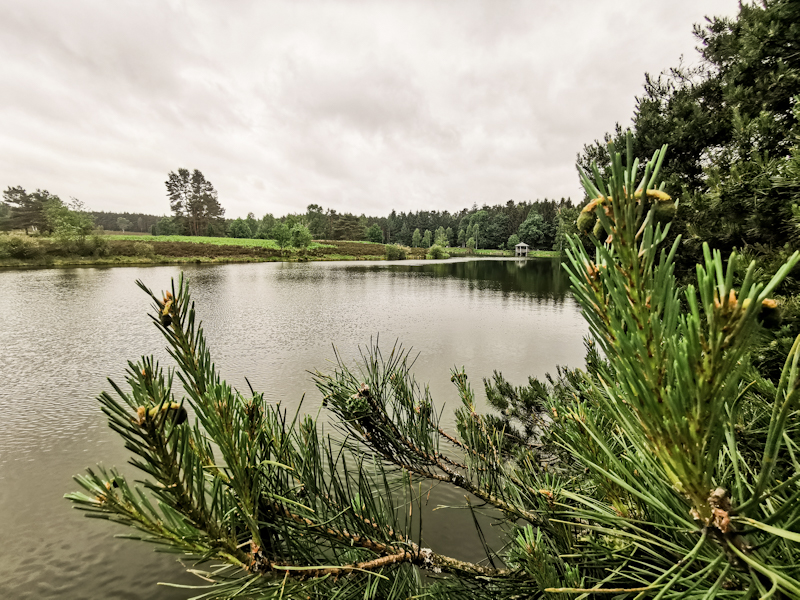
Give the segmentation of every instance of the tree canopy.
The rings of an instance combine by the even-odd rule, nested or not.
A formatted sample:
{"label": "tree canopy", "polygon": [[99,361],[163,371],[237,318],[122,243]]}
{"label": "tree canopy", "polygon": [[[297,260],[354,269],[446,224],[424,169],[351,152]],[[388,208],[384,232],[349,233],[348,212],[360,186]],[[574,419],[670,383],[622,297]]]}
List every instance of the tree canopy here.
{"label": "tree canopy", "polygon": [[34,192],[29,193],[20,186],[7,188],[3,193],[4,202],[10,207],[9,215],[3,224],[5,229],[23,229],[27,234],[33,231],[38,231],[48,233],[53,231],[47,218],[46,207],[50,204],[62,204],[61,199],[46,190],[38,189]]}
{"label": "tree canopy", "polygon": [[197,169],[190,173],[187,169],[182,168],[175,172],[170,172],[165,183],[170,201],[170,207],[174,215],[185,228],[188,234],[193,236],[206,235],[216,222],[223,217],[225,212],[224,208],[219,204],[216,191],[211,183],[205,179],[204,175]]}
{"label": "tree canopy", "polygon": [[[712,18],[703,26],[695,26],[695,34],[700,43],[700,64],[690,68],[682,63],[655,76],[646,75],[643,95],[637,98],[633,121],[633,152],[638,156],[649,156],[664,142],[671,148],[663,168],[666,183],[681,200],[675,228],[686,236],[682,254],[688,266],[700,258],[703,241],[725,250],[761,245],[773,247],[797,241],[797,226],[792,207],[798,200],[797,162],[800,115],[800,4],[791,0],[768,0],[762,3],[742,4],[737,18]],[[596,141],[580,154],[578,162],[586,171],[595,160],[602,172],[609,166],[601,143]],[[623,131],[618,124],[615,131],[605,136],[621,144]]]}

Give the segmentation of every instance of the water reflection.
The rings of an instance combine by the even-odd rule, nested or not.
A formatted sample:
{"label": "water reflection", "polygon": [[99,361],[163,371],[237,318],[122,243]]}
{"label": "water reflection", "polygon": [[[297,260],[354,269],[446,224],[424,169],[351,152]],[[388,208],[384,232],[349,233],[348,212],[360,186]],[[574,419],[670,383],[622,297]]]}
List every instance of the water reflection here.
{"label": "water reflection", "polygon": [[352,267],[348,270],[355,274],[359,272],[378,272],[386,269],[396,277],[427,277],[441,280],[452,278],[469,282],[471,289],[502,291],[503,297],[518,296],[525,296],[562,302],[569,298],[569,280],[564,270],[560,268],[561,258],[532,258],[530,259],[504,259],[462,260],[435,262],[431,261],[393,264],[389,266],[377,265]]}
{"label": "water reflection", "polygon": [[[133,284],[137,277],[159,292],[181,271],[176,266],[141,268],[71,269],[0,273],[0,529],[4,543],[0,548],[0,598],[187,598],[186,591],[154,586],[157,581],[195,583],[170,556],[154,555],[149,546],[113,539],[119,529],[81,517],[61,497],[77,488],[71,477],[97,462],[123,468],[130,455],[108,429],[94,397],[107,386],[106,376],[121,380],[127,361],[149,353],[169,364],[163,340],[145,316],[150,300]],[[523,383],[530,374],[541,376],[559,364],[580,365],[585,325],[555,260],[453,261],[437,263],[273,263],[185,267],[216,364],[227,381],[245,390],[245,377],[270,400],[295,409],[305,393],[304,410],[315,412],[320,400],[306,370],[329,370],[335,344],[343,357],[356,357],[360,346],[379,334],[383,347],[399,340],[421,352],[414,371],[419,381],[428,383],[436,402],[453,408],[458,401],[448,373],[451,367],[464,365],[481,396],[480,380],[499,368],[515,384]],[[430,544],[443,551],[459,552],[472,544],[473,529],[454,526],[442,510],[429,523]]]}

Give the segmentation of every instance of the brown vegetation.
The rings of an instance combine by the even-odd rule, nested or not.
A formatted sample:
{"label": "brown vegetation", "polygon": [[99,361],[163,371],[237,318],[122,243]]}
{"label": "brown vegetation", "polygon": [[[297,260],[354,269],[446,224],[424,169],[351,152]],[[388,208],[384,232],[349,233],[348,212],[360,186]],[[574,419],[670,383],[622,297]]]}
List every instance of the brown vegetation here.
{"label": "brown vegetation", "polygon": [[[155,254],[166,257],[242,258],[249,257],[265,259],[279,258],[285,255],[280,250],[253,246],[222,245],[202,244],[187,242],[154,242],[149,242],[153,247]],[[325,241],[325,246],[308,250],[304,254],[310,258],[324,258],[330,256],[350,256],[358,258],[382,257],[385,253],[384,245],[380,244],[362,243],[346,241]],[[113,253],[128,256],[136,256],[136,250],[133,246],[135,242],[127,242],[122,241],[113,243]],[[292,251],[289,255],[296,255]]]}

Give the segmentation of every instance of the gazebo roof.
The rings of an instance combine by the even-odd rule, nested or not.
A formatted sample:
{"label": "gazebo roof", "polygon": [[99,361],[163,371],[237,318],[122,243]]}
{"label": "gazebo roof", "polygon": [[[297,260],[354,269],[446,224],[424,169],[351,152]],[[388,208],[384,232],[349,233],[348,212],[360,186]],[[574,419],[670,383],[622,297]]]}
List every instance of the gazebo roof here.
{"label": "gazebo roof", "polygon": [[525,247],[529,247],[529,245],[523,242],[521,242],[514,247],[517,247],[523,246]]}

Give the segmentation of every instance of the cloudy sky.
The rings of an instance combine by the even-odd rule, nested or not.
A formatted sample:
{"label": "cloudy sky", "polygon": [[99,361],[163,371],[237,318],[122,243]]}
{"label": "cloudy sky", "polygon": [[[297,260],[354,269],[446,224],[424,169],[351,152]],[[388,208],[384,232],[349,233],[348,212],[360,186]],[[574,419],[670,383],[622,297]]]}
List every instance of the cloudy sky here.
{"label": "cloudy sky", "polygon": [[169,210],[164,185],[168,172],[183,167],[201,170],[215,186],[228,217],[303,212],[310,202],[341,211],[380,216],[395,210],[457,210],[465,206],[581,195],[573,164],[578,150],[619,123],[628,124],[646,72],[656,73],[676,64],[682,54],[689,65],[698,61],[691,26],[708,15],[736,15],[737,0],[373,0],[128,0],[0,0],[0,187],[44,188],[64,198],[79,197],[89,209],[167,214]]}

